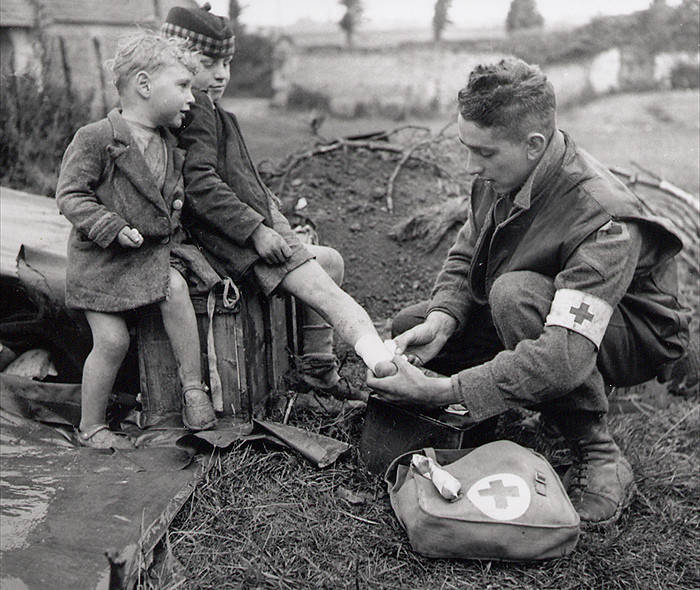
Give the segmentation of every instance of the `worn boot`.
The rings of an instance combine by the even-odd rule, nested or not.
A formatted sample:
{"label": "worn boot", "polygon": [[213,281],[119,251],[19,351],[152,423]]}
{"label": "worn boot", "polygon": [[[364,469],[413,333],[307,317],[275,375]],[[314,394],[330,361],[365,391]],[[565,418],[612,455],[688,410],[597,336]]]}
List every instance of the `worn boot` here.
{"label": "worn boot", "polygon": [[562,417],[557,417],[556,422],[561,432],[571,449],[573,456],[573,464],[564,477],[564,483],[572,503],[581,518],[581,525],[584,529],[611,524],[617,521],[623,509],[631,503],[636,488],[632,468],[609,433],[605,415],[590,413],[577,413]]}

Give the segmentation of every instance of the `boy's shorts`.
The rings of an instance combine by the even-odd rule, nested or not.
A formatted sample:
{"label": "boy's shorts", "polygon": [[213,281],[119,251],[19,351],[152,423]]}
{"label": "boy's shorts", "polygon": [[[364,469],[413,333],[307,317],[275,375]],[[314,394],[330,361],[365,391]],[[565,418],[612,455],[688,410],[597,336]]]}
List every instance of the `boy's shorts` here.
{"label": "boy's shorts", "polygon": [[305,247],[291,227],[288,221],[282,214],[277,207],[271,206],[273,229],[283,237],[291,249],[293,254],[283,263],[278,265],[272,265],[260,260],[253,265],[252,271],[260,288],[266,297],[271,295],[289,273],[314,257]]}

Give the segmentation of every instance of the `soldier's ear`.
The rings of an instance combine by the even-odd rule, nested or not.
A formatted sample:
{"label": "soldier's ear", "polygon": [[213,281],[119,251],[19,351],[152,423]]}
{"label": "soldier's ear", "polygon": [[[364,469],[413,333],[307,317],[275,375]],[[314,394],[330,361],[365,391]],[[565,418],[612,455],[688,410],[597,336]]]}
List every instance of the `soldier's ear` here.
{"label": "soldier's ear", "polygon": [[151,82],[150,77],[148,73],[142,70],[136,73],[135,78],[135,87],[138,94],[145,98],[149,98],[151,95]]}
{"label": "soldier's ear", "polygon": [[547,141],[544,135],[540,133],[533,132],[528,135],[526,142],[527,144],[527,155],[529,160],[538,160],[544,152],[547,146]]}

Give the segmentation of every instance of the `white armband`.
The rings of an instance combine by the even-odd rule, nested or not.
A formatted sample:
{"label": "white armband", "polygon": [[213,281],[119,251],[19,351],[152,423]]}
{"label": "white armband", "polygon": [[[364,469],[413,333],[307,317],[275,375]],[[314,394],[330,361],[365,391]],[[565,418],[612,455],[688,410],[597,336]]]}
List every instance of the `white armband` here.
{"label": "white armband", "polygon": [[545,321],[545,326],[561,326],[578,333],[592,341],[596,347],[599,347],[608,325],[613,309],[609,304],[600,298],[581,291],[570,289],[558,289],[555,294],[549,313]]}

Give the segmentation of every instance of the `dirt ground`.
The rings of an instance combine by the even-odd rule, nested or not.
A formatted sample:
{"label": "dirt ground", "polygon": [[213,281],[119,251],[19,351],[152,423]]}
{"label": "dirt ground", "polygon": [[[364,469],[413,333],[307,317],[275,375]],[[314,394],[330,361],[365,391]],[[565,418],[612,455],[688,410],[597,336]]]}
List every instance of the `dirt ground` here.
{"label": "dirt ground", "polygon": [[[429,252],[416,241],[400,242],[389,236],[396,225],[420,208],[446,201],[438,182],[424,164],[420,164],[402,171],[394,195],[395,208],[393,214],[387,211],[385,199],[387,181],[397,163],[360,149],[346,155],[341,152],[311,159],[290,174],[289,187],[282,195],[285,211],[291,220],[301,223],[310,221],[317,227],[320,243],[334,247],[343,255],[346,264],[344,287],[378,322],[386,319],[408,304],[428,297],[434,280],[455,233],[442,241],[438,247]],[[302,196],[309,204],[296,214],[293,208]]]}

